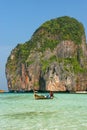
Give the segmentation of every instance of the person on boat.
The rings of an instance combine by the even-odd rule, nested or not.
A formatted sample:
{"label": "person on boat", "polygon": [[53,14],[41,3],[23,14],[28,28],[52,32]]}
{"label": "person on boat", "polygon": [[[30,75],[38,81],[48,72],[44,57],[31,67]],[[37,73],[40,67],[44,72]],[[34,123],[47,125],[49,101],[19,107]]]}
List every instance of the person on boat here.
{"label": "person on boat", "polygon": [[53,97],[53,92],[51,90],[50,93],[45,97],[48,98],[53,98],[54,96]]}
{"label": "person on boat", "polygon": [[51,98],[55,97],[53,95],[53,93],[54,92],[50,91],[50,98]]}

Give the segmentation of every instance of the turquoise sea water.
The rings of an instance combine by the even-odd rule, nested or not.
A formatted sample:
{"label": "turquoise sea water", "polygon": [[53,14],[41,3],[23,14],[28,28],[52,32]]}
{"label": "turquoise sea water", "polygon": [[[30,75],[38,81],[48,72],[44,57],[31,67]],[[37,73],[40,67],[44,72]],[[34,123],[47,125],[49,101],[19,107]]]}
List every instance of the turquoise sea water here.
{"label": "turquoise sea water", "polygon": [[0,130],[87,130],[87,94],[57,94],[59,93],[54,94],[55,98],[51,100],[35,100],[32,93],[24,94],[12,94],[6,93],[8,94],[0,94]]}

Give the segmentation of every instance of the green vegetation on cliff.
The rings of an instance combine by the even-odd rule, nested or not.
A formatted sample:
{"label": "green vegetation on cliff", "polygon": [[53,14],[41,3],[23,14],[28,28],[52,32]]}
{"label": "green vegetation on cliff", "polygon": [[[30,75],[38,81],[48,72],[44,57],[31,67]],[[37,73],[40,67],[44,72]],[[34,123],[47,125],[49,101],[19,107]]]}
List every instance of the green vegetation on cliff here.
{"label": "green vegetation on cliff", "polygon": [[[14,54],[14,59],[12,60],[9,56],[8,61],[7,65],[8,67],[11,71],[16,71],[17,67],[20,67],[21,62],[22,63],[26,63],[26,60],[29,66],[31,64],[35,61],[33,60],[28,60],[28,58],[31,52],[34,51],[40,52],[43,53],[46,49],[50,48],[51,50],[51,51],[62,41],[68,40],[69,41],[73,41],[76,45],[80,45],[82,42],[82,36],[85,36],[84,28],[82,24],[75,19],[67,16],[63,16],[65,17],[61,17],[54,19],[53,19],[42,24],[34,33],[31,39],[23,44],[18,44],[14,50],[12,52],[13,56]],[[57,60],[55,56],[54,56],[55,58],[50,59],[47,61],[42,60],[43,68],[44,70],[54,59],[54,61]],[[76,63],[74,61],[72,63]],[[78,67],[79,69],[77,70],[80,70],[80,68]],[[78,64],[75,64],[76,65],[78,66]],[[67,62],[69,61],[68,59]],[[73,66],[75,65],[73,64]],[[76,69],[75,70],[76,72]]]}
{"label": "green vegetation on cliff", "polygon": [[[70,17],[64,16],[65,17],[61,17],[54,19],[51,20],[46,22],[39,27],[35,32],[33,35],[33,36],[30,41],[28,41],[24,44],[19,44],[17,47],[16,58],[17,60],[21,60],[21,62],[25,62],[27,58],[30,53],[30,51],[36,48],[37,51],[41,51],[42,52],[46,50],[46,48],[50,48],[52,51],[61,41],[66,40],[70,40],[75,42],[73,43],[80,44],[81,44],[82,40],[82,36],[85,35],[84,30],[84,28],[82,24],[75,19]],[[38,43],[39,45],[41,47],[38,47]]]}
{"label": "green vegetation on cliff", "polygon": [[54,19],[51,20],[46,22],[39,28],[38,29],[35,33],[37,33],[41,28],[42,30],[42,31],[41,35],[45,35],[47,32],[47,34],[49,38],[51,33],[55,38],[55,34],[56,36],[57,34],[56,39],[60,41],[63,40],[71,40],[75,42],[77,44],[81,44],[82,35],[84,35],[84,28],[82,24],[75,19],[70,17],[64,16],[65,17],[61,17]]}
{"label": "green vegetation on cliff", "polygon": [[[46,22],[39,27],[35,32],[33,35],[33,36],[30,41],[28,41],[24,44],[18,44],[16,48],[16,49],[13,50],[14,54],[15,52],[15,57],[13,61],[12,62],[8,60],[9,62],[9,66],[11,69],[12,70],[16,70],[16,64],[17,64],[19,60],[20,62],[21,63],[25,63],[25,62],[27,59],[30,53],[30,51],[36,48],[37,51],[43,52],[47,49],[45,48],[50,48],[52,51],[61,41],[66,40],[70,40],[75,42],[73,43],[80,44],[81,44],[82,40],[82,36],[85,35],[84,30],[84,28],[82,24],[75,19],[70,17],[64,16],[65,17],[61,17],[54,19],[51,20]],[[37,44],[39,44],[40,47],[39,48]],[[33,62],[29,62],[29,64],[31,63]]]}

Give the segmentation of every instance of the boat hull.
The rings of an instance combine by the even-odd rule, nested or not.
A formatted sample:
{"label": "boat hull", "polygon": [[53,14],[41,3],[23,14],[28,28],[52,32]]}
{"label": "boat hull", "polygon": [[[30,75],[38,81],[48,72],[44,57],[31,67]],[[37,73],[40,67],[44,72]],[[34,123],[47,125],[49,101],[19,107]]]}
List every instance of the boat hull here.
{"label": "boat hull", "polygon": [[34,94],[35,99],[38,99],[36,100],[41,99],[53,99],[53,97],[49,97],[42,95]]}

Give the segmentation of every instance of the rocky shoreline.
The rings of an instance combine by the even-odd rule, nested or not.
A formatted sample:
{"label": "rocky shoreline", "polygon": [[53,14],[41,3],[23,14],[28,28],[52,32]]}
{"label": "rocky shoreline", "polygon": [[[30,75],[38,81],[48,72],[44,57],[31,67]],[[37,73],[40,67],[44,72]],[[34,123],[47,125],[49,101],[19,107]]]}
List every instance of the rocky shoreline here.
{"label": "rocky shoreline", "polygon": [[[87,91],[78,91],[74,92],[66,91],[53,91],[54,93],[65,94],[87,94]],[[27,93],[25,94],[29,93],[33,93],[33,90],[29,91],[13,91],[3,92],[6,93]],[[49,93],[49,91],[43,91],[39,90],[36,92],[41,93]]]}

